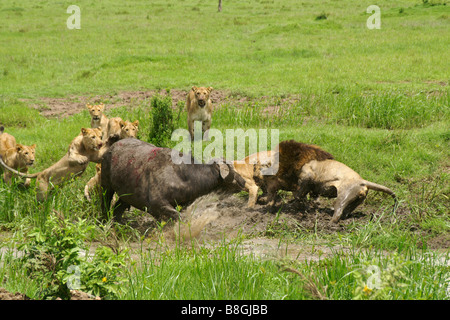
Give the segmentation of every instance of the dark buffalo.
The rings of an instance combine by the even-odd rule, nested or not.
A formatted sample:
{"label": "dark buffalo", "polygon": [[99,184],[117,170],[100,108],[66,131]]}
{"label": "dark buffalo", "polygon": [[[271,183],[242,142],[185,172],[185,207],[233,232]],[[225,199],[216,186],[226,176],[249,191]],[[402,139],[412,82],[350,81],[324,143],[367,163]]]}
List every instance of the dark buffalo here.
{"label": "dark buffalo", "polygon": [[120,221],[123,212],[131,206],[148,212],[157,219],[164,216],[175,220],[179,219],[179,214],[174,207],[178,205],[186,205],[199,197],[222,187],[229,189],[233,186],[244,187],[245,181],[234,170],[231,164],[219,164],[215,162],[208,164],[194,164],[194,158],[189,155],[190,164],[183,163],[175,164],[171,157],[173,150],[168,148],[160,148],[137,139],[124,139],[115,143],[103,157],[101,172],[101,184],[104,196],[102,203],[102,211],[105,218],[110,208],[112,198],[115,192],[119,197],[114,209],[113,215],[115,220]]}

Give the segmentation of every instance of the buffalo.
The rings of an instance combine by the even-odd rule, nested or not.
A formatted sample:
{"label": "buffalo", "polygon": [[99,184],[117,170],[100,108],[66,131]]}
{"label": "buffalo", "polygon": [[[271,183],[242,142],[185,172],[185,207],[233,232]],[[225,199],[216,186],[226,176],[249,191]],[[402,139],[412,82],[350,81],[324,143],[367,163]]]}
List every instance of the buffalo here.
{"label": "buffalo", "polygon": [[[131,206],[149,213],[158,220],[165,218],[176,220],[180,218],[179,212],[174,207],[188,204],[197,198],[216,190],[234,190],[241,189],[245,186],[245,182],[239,174],[235,172],[232,165],[218,161],[197,164],[191,155],[185,155],[169,148],[161,148],[146,142],[136,139],[128,138],[116,142],[104,155],[101,166],[101,186],[103,191],[102,212],[106,219],[115,192],[119,197],[114,207],[113,216],[115,221],[121,221],[123,212]],[[172,160],[174,154],[189,160],[178,163]]]}

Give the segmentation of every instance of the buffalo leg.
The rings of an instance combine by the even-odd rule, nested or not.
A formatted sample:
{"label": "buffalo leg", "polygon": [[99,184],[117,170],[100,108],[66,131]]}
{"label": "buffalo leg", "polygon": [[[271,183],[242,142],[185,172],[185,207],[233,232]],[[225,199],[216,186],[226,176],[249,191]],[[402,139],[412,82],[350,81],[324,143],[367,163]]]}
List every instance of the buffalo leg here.
{"label": "buffalo leg", "polygon": [[159,205],[151,209],[150,213],[156,220],[161,221],[163,217],[164,218],[168,220],[176,221],[180,220],[180,213],[176,210],[174,209],[172,205],[168,204],[162,204],[164,205]]}
{"label": "buffalo leg", "polygon": [[123,212],[131,207],[130,205],[124,202],[119,198],[115,204],[114,207],[113,216],[115,221],[117,222],[121,222],[122,220],[122,218]]}
{"label": "buffalo leg", "polygon": [[167,206],[162,207],[162,214],[169,219],[173,220],[174,221],[178,221],[180,218],[180,213],[171,206],[169,205],[165,205]]}

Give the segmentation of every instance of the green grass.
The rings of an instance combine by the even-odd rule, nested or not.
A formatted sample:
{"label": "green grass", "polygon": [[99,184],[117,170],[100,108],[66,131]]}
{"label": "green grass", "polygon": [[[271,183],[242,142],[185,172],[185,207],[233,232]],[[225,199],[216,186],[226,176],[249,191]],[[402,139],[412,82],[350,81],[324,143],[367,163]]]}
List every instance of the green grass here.
{"label": "green grass", "polygon": [[[129,275],[130,290],[122,299],[240,299],[251,300],[266,299],[271,300],[318,299],[317,292],[321,293],[321,298],[333,299],[439,299],[447,295],[445,285],[436,290],[436,283],[446,284],[445,275],[448,270],[448,256],[415,252],[408,252],[403,255],[394,254],[386,255],[379,251],[364,251],[338,252],[331,258],[325,258],[320,261],[306,261],[291,263],[269,259],[263,259],[253,256],[242,256],[236,244],[225,244],[211,250],[187,250],[183,248],[177,248],[174,253],[149,254],[144,256],[142,265],[133,269]],[[378,288],[367,294],[359,292],[370,282],[368,268],[376,266],[380,282]]]}
{"label": "green grass", "polygon": [[[24,97],[47,96],[65,96],[69,93],[109,93],[116,90],[147,88],[188,88],[193,84],[212,84],[215,88],[255,95],[277,95],[296,92],[300,93],[341,88],[354,88],[371,91],[401,89],[405,91],[442,90],[441,82],[448,82],[447,42],[444,37],[449,27],[449,6],[424,6],[420,0],[386,1],[378,2],[382,16],[382,27],[378,30],[370,30],[366,27],[368,1],[322,2],[308,0],[301,3],[292,0],[256,1],[246,5],[236,0],[227,1],[222,12],[218,14],[215,1],[129,1],[125,4],[111,0],[100,3],[85,1],[76,2],[81,10],[81,30],[69,30],[66,26],[68,1],[62,1],[55,5],[22,0],[19,6],[12,1],[3,1],[0,10],[0,34],[3,42],[0,51],[0,85],[4,94]],[[327,20],[315,20],[322,13],[327,13]]]}
{"label": "green grass", "polygon": [[[352,250],[338,251],[331,257],[326,257],[319,260],[292,261],[267,258],[263,259],[253,255],[243,255],[238,241],[218,243],[213,249],[180,246],[170,249],[163,246],[141,252],[139,261],[115,276],[123,280],[117,298],[125,300],[300,300],[318,299],[347,300],[357,299],[408,300],[418,299],[439,300],[448,298],[448,277],[450,257],[446,254],[410,249],[400,253],[389,253],[379,250]],[[23,273],[24,267],[9,253],[4,253],[2,257],[8,264],[8,268],[0,268],[0,275],[8,280],[6,288],[13,292],[22,292],[35,299],[44,291],[39,282]],[[100,272],[98,281],[103,275]]]}
{"label": "green grass", "polygon": [[[400,207],[392,213],[390,201],[377,193],[370,193],[362,209],[377,213],[371,221],[347,224],[346,231],[329,234],[298,228],[277,226],[277,215],[265,234],[295,243],[352,248],[317,261],[266,259],[240,254],[240,240],[216,243],[214,247],[164,246],[139,252],[137,262],[122,270],[127,283],[114,298],[125,299],[428,299],[448,299],[448,268],[449,198],[450,121],[448,44],[450,7],[444,1],[384,0],[377,3],[381,10],[381,30],[369,30],[366,26],[368,1],[327,1],[261,0],[250,3],[234,0],[224,1],[222,13],[217,13],[217,1],[128,1],[76,2],[81,9],[81,30],[69,30],[66,26],[68,1],[54,3],[4,0],[0,5],[0,124],[22,144],[37,144],[35,166],[29,170],[36,173],[64,156],[70,141],[90,122],[87,110],[66,118],[45,118],[29,106],[43,97],[113,96],[122,91],[173,89],[187,90],[193,85],[208,85],[229,94],[214,113],[212,126],[225,134],[226,129],[278,129],[282,140],[291,139],[319,145],[369,180],[389,186],[399,195]],[[82,218],[94,230],[84,241],[98,241],[118,236],[121,241],[139,243],[140,235],[129,226],[110,226],[99,221],[99,204],[84,201],[82,193],[85,184],[95,171],[92,163],[83,176],[58,188],[43,204],[36,201],[34,188],[25,189],[18,183],[9,186],[0,181],[0,230],[7,231],[0,239],[0,248],[6,247],[15,236],[34,228],[43,229],[50,216],[61,214],[72,222]],[[39,299],[42,292],[41,284],[27,274],[18,260],[5,252],[0,259],[0,278],[5,289]],[[149,100],[106,111],[108,115],[140,122],[140,138],[146,140],[151,130],[152,114]],[[366,288],[371,265],[381,270],[382,288],[370,291]],[[427,247],[436,240],[442,239],[441,254]],[[182,112],[176,127],[186,128],[186,113]]]}

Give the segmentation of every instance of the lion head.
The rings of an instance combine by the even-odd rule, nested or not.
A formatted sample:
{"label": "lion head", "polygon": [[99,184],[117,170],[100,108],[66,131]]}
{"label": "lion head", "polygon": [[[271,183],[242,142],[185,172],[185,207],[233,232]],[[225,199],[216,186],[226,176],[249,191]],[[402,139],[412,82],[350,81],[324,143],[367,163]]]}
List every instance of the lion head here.
{"label": "lion head", "polygon": [[96,121],[99,120],[102,116],[104,109],[104,104],[96,105],[91,105],[87,104],[87,107],[88,109],[92,119]]}
{"label": "lion head", "polygon": [[30,146],[23,145],[21,144],[17,144],[15,148],[16,153],[17,152],[19,163],[19,167],[33,166],[35,159],[35,151],[36,145],[34,144]]}
{"label": "lion head", "polygon": [[209,99],[210,93],[213,89],[212,87],[199,87],[193,86],[192,89],[195,94],[195,96],[200,107],[204,107]]}
{"label": "lion head", "polygon": [[131,138],[137,138],[138,127],[139,125],[139,121],[137,120],[133,122],[121,120],[120,123],[121,132],[120,135],[120,139]]}
{"label": "lion head", "polygon": [[86,150],[95,150],[95,151],[99,150],[102,146],[103,145],[102,140],[102,132],[100,128],[83,128],[82,127],[81,132],[83,136],[82,142]]}

